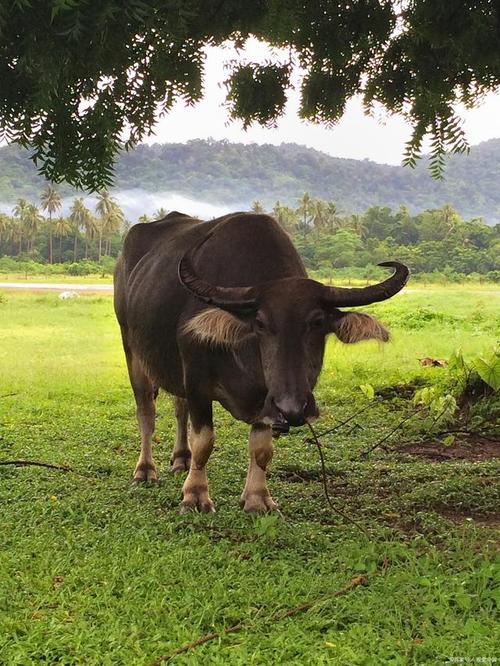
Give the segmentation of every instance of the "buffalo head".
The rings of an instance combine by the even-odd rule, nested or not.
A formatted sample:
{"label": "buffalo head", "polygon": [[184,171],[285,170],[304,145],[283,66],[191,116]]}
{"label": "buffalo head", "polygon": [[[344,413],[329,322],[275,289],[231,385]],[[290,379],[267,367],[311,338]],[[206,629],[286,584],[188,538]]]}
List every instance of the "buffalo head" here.
{"label": "buffalo head", "polygon": [[202,311],[187,323],[185,330],[201,341],[219,345],[236,346],[252,338],[257,341],[267,393],[263,408],[256,421],[273,424],[275,429],[286,431],[289,425],[298,427],[318,414],[316,404],[312,393],[322,366],[326,336],[333,332],[342,342],[351,343],[366,339],[388,340],[388,333],[381,323],[367,314],[340,310],[339,308],[362,306],[390,298],[402,289],[410,275],[407,267],[398,262],[386,262],[379,265],[395,269],[394,274],[383,282],[362,288],[344,288],[330,287],[304,277],[288,277],[246,287],[222,287],[211,284],[196,275],[193,264],[196,247],[183,257],[179,264],[179,280],[194,296],[212,307]]}

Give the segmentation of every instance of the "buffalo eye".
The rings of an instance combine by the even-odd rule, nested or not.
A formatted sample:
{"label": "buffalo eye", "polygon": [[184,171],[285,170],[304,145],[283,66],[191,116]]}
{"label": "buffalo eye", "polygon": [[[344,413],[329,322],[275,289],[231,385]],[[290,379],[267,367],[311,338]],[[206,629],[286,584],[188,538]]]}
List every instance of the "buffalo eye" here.
{"label": "buffalo eye", "polygon": [[266,328],[266,326],[263,320],[257,317],[255,320],[255,328],[257,332],[264,332]]}
{"label": "buffalo eye", "polygon": [[310,318],[308,322],[308,328],[311,330],[316,331],[320,330],[324,327],[325,323],[325,317],[324,313],[317,313]]}

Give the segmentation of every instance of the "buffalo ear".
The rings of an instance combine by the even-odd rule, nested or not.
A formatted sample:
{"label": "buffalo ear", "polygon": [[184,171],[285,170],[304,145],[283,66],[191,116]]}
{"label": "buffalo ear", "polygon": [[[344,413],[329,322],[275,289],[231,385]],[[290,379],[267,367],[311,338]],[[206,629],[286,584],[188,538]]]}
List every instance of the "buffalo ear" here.
{"label": "buffalo ear", "polygon": [[354,343],[364,340],[375,339],[384,342],[388,342],[390,335],[386,328],[374,317],[365,313],[351,311],[343,312],[338,310],[330,315],[330,329],[343,343]]}
{"label": "buffalo ear", "polygon": [[212,307],[201,311],[184,324],[183,329],[183,333],[191,336],[199,342],[214,346],[234,347],[242,343],[252,335],[251,321],[251,317],[239,317],[225,310]]}

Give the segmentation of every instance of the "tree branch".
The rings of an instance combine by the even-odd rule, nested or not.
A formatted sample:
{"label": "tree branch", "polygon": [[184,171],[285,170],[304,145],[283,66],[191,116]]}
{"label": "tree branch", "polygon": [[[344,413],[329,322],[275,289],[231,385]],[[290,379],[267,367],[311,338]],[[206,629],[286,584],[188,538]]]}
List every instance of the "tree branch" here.
{"label": "tree branch", "polygon": [[36,466],[54,469],[57,469],[63,471],[73,471],[70,466],[54,464],[41,461],[25,460],[22,459],[18,460],[14,460],[0,461],[0,465],[7,466],[5,465],[24,466]]}
{"label": "tree branch", "polygon": [[[310,602],[305,602],[286,611],[278,612],[271,616],[270,621],[277,622],[296,615],[312,608],[322,602],[345,595],[360,585],[366,586],[368,582],[364,576],[357,576],[350,581],[346,586],[330,594]],[[239,632],[246,627],[250,628],[252,625],[247,625],[243,622],[241,622],[218,632],[213,632],[205,635],[191,642],[177,648],[167,655],[162,656],[151,662],[150,666],[156,666],[169,661],[178,655],[189,651],[203,644],[230,634]]]}

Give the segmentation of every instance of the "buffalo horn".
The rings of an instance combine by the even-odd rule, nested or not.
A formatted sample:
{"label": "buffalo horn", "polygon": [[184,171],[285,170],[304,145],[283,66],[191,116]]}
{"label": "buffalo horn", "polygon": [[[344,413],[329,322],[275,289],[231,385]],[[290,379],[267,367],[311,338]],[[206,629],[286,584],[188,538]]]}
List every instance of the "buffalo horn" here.
{"label": "buffalo horn", "polygon": [[381,262],[377,265],[395,269],[394,274],[383,282],[362,288],[350,288],[328,287],[324,286],[323,298],[324,304],[334,307],[348,307],[363,306],[388,299],[392,297],[402,289],[408,280],[410,272],[406,265],[396,261]]}
{"label": "buffalo horn", "polygon": [[245,313],[249,313],[257,309],[254,287],[223,287],[212,285],[196,275],[193,264],[192,257],[210,236],[211,234],[194,248],[188,251],[182,258],[179,263],[178,270],[178,274],[180,282],[190,293],[203,302],[207,303],[228,311]]}

